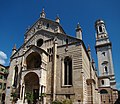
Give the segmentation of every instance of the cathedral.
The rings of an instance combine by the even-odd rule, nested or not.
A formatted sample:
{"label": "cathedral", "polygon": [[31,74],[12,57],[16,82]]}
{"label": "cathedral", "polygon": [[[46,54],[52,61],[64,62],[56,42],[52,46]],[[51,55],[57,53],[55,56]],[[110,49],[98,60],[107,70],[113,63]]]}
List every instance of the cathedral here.
{"label": "cathedral", "polygon": [[99,74],[98,75],[94,60],[91,55],[90,47],[86,48],[86,47],[82,38],[82,30],[79,23],[76,27],[76,37],[71,36],[66,34],[64,30],[60,24],[60,19],[57,15],[55,21],[46,18],[45,10],[43,9],[38,20],[28,29],[24,36],[24,42],[21,47],[17,49],[15,45],[12,50],[12,54],[10,59],[9,74],[7,79],[6,92],[5,100],[5,104],[12,104],[16,97],[17,99],[16,104],[36,104],[38,100],[42,104],[52,104],[53,101],[63,101],[69,99],[74,104],[112,104],[116,101],[118,96],[118,92],[116,88],[116,84],[113,64],[112,57],[112,45],[110,41],[107,33],[105,24],[103,20],[98,20],[95,22],[96,36],[96,43],[95,47],[97,55],[98,61],[98,70]]}

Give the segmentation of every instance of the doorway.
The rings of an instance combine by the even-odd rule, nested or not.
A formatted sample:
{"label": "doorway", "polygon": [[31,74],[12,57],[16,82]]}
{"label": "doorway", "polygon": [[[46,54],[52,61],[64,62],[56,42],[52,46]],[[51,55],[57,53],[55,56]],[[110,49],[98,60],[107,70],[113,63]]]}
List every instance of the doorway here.
{"label": "doorway", "polygon": [[39,79],[38,75],[34,72],[28,72],[30,73],[26,74],[24,78],[25,82],[25,92],[27,96],[27,100],[28,100],[32,103],[33,101],[33,104],[37,104],[36,103],[37,98],[39,101]]}
{"label": "doorway", "polygon": [[34,104],[36,104],[37,99],[39,99],[39,89],[33,89],[33,100]]}

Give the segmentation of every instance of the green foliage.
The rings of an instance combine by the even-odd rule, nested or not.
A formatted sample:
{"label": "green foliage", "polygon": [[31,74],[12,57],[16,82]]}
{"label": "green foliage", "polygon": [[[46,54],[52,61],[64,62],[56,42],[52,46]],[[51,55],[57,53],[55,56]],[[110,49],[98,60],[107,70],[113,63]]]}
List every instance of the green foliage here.
{"label": "green foliage", "polygon": [[33,94],[29,92],[28,93],[27,91],[26,96],[25,98],[29,101],[28,102],[32,103],[33,101]]}
{"label": "green foliage", "polygon": [[4,71],[5,74],[8,74],[9,72],[6,68]]}
{"label": "green foliage", "polygon": [[42,97],[46,97],[46,93],[42,93]]}
{"label": "green foliage", "polygon": [[56,100],[51,103],[53,104],[73,104],[71,100],[70,99],[66,99],[62,101],[63,102]]}
{"label": "green foliage", "polygon": [[4,71],[3,67],[2,69],[1,67],[0,71]]}
{"label": "green foliage", "polygon": [[13,97],[13,102],[16,102],[17,100],[17,95],[14,91],[14,93],[11,93],[11,97]]}
{"label": "green foliage", "polygon": [[69,99],[65,99],[62,104],[72,104],[72,101]]}
{"label": "green foliage", "polygon": [[17,98],[17,94],[15,93],[11,93],[11,97],[15,98],[16,96]]}
{"label": "green foliage", "polygon": [[4,72],[4,75],[0,75],[0,79],[6,80],[9,73],[10,72],[6,69],[1,68],[0,70],[3,74]]}
{"label": "green foliage", "polygon": [[7,73],[8,75],[8,70],[3,68],[0,68],[0,71],[4,72],[6,74]]}
{"label": "green foliage", "polygon": [[51,103],[53,104],[61,104],[63,103],[57,100],[56,100]]}

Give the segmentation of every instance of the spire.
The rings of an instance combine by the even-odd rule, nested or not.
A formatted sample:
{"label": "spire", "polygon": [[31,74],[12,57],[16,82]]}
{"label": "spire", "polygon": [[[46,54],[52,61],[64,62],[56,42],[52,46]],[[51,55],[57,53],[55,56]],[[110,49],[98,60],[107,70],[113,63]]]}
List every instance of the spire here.
{"label": "spire", "polygon": [[43,7],[41,14],[40,12],[40,18],[45,18],[45,12]]}
{"label": "spire", "polygon": [[16,44],[14,44],[14,46],[12,50],[18,50],[16,48]]}
{"label": "spire", "polygon": [[79,23],[78,22],[76,29],[76,38],[83,40],[82,39],[82,30]]}
{"label": "spire", "polygon": [[89,45],[88,44],[88,49],[87,49],[90,59],[90,61],[92,61],[91,50]]}
{"label": "spire", "polygon": [[86,50],[91,51],[90,46],[88,44],[88,49]]}
{"label": "spire", "polygon": [[76,32],[77,31],[81,30],[82,31],[81,27],[80,26],[79,21],[76,28]]}
{"label": "spire", "polygon": [[17,51],[16,46],[16,44],[15,44],[12,50],[12,55]]}
{"label": "spire", "polygon": [[57,15],[55,21],[58,23],[60,23],[60,20],[59,15]]}

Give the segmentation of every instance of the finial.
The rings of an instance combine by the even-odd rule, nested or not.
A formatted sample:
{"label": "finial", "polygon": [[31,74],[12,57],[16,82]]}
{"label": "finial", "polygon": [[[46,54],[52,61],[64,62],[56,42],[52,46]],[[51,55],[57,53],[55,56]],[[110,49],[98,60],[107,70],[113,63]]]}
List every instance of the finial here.
{"label": "finial", "polygon": [[57,13],[56,20],[54,20],[58,23],[60,23],[60,19],[58,14]]}
{"label": "finial", "polygon": [[16,46],[16,44],[15,44],[12,50],[12,55],[17,51]]}
{"label": "finial", "polygon": [[12,50],[16,50],[16,44],[14,44],[14,46]]}
{"label": "finial", "polygon": [[81,27],[80,26],[79,21],[76,28],[76,31],[81,30],[82,31]]}
{"label": "finial", "polygon": [[82,41],[82,30],[79,23],[78,22],[76,29],[76,37],[77,39],[81,39]]}
{"label": "finial", "polygon": [[91,51],[90,46],[88,44],[88,49],[86,50]]}
{"label": "finial", "polygon": [[80,28],[80,25],[78,21],[77,28]]}
{"label": "finial", "polygon": [[41,14],[40,12],[40,18],[45,18],[45,12],[43,7]]}

